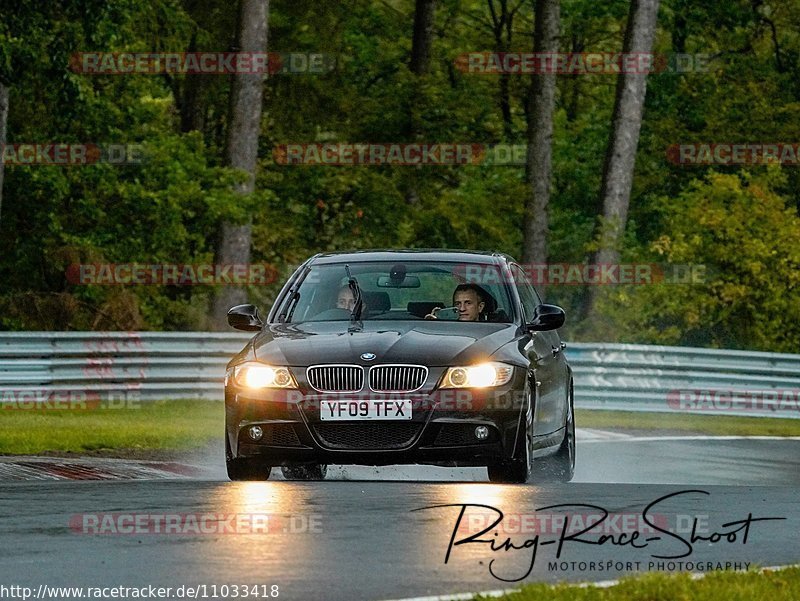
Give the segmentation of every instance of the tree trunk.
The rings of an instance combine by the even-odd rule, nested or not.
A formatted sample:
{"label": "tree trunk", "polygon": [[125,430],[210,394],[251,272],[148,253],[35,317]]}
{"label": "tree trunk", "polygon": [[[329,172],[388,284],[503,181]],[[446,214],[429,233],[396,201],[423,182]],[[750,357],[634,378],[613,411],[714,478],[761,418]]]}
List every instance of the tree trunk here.
{"label": "tree trunk", "polygon": [[[181,131],[185,133],[193,131],[203,132],[205,123],[205,107],[203,101],[203,97],[204,77],[196,75],[187,75],[184,79],[183,92],[180,101]],[[197,52],[197,32],[195,31],[192,35],[188,49],[189,54]]]}
{"label": "tree trunk", "polygon": [[[264,73],[254,74],[235,74],[232,84],[228,131],[225,154],[225,161],[228,166],[244,171],[248,174],[247,179],[235,189],[238,194],[246,196],[254,192],[255,174],[260,128]],[[238,51],[243,52],[267,52],[268,0],[241,0],[238,33]],[[245,264],[250,262],[251,223],[239,224],[225,222],[221,224],[219,243],[217,247],[215,260],[217,264]],[[226,313],[231,306],[247,301],[245,288],[223,286],[214,297],[212,315],[214,328],[224,329],[226,320]]]}
{"label": "tree trunk", "polygon": [[499,101],[503,125],[503,132],[504,140],[509,143],[513,142],[514,135],[512,110],[510,96],[510,87],[509,74],[504,73],[499,76]]}
{"label": "tree trunk", "polygon": [[2,199],[4,176],[4,161],[2,156],[2,152],[6,143],[7,131],[7,121],[9,106],[9,87],[0,80],[0,228],[2,225],[1,214],[2,208]]}
{"label": "tree trunk", "polygon": [[679,0],[676,4],[673,10],[673,25],[671,33],[672,41],[672,49],[674,53],[683,54],[686,52],[686,42],[688,35],[688,23],[685,15],[689,12],[690,6],[684,0]]}
{"label": "tree trunk", "polygon": [[420,76],[428,73],[430,61],[432,42],[432,36],[436,3],[436,0],[416,0],[414,19],[411,56],[410,69],[415,75]]}
{"label": "tree trunk", "polygon": [[[634,169],[646,92],[647,72],[619,73],[617,82],[615,103],[610,137],[605,158],[598,209],[602,211],[595,228],[595,239],[598,243],[598,249],[594,255],[593,262],[603,264],[619,262],[620,248],[625,230],[632,186]],[[632,0],[623,45],[623,53],[651,54],[655,35],[659,0]],[[589,288],[588,297],[589,301],[585,311],[587,318],[593,314],[599,287],[594,286]]]}
{"label": "tree trunk", "polygon": [[[508,0],[499,0],[499,12],[495,7],[494,0],[486,0],[491,14],[493,35],[495,40],[495,51],[501,54],[511,51],[513,32],[513,21],[516,11],[522,6],[521,1],[515,9],[509,10]],[[500,73],[499,78],[499,102],[503,124],[504,138],[508,143],[512,142],[514,137],[513,122],[510,93],[510,77],[508,73]]]}
{"label": "tree trunk", "polygon": [[[436,5],[436,0],[416,0],[412,37],[412,48],[409,68],[418,80],[414,83],[419,87],[420,79],[429,72],[434,21]],[[420,113],[425,108],[422,103],[414,103],[409,107],[408,120],[408,140],[415,143],[422,133]],[[407,204],[414,205],[419,203],[419,165],[408,172],[408,179],[406,183],[405,198]],[[415,99],[423,98],[418,88],[414,95]]]}
{"label": "tree trunk", "polygon": [[[527,112],[527,137],[526,180],[528,191],[525,207],[523,242],[523,262],[530,264],[542,264],[547,262],[548,207],[550,194],[552,158],[553,115],[555,100],[556,74],[533,74]],[[538,53],[556,53],[559,47],[560,5],[559,0],[537,0],[535,9],[534,40],[533,52]],[[542,294],[545,288],[541,282],[536,286]]]}

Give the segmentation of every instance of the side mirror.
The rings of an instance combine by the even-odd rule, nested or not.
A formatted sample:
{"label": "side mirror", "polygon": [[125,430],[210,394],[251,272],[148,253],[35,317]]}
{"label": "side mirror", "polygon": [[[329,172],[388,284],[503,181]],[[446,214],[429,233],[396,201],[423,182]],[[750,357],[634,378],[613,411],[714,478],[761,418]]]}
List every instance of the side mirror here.
{"label": "side mirror", "polygon": [[264,324],[259,314],[258,309],[255,305],[249,304],[233,306],[228,312],[227,317],[228,324],[235,329],[246,331],[257,331],[261,330]]}
{"label": "side mirror", "polygon": [[560,328],[565,322],[566,316],[564,310],[558,306],[546,304],[541,304],[535,309],[532,321],[526,325],[526,329],[530,331],[548,331]]}

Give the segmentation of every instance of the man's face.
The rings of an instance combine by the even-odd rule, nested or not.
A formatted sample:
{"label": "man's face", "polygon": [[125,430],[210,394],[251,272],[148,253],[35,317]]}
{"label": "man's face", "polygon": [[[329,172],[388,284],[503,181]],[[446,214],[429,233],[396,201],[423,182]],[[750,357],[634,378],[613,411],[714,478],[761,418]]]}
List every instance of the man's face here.
{"label": "man's face", "polygon": [[349,288],[340,290],[338,295],[337,302],[337,308],[344,309],[349,311],[353,310],[355,303],[355,299],[352,292]]}
{"label": "man's face", "polygon": [[481,301],[477,293],[473,290],[465,290],[457,292],[454,296],[454,306],[459,310],[459,321],[477,321],[480,313],[483,309],[485,303]]}

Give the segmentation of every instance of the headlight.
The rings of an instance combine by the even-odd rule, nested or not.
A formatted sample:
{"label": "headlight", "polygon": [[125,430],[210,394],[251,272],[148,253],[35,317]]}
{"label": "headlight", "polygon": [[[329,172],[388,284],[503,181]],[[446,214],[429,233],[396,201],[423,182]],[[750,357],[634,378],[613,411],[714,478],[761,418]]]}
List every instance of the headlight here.
{"label": "headlight", "polygon": [[513,367],[502,363],[494,362],[489,362],[472,366],[458,367],[450,367],[446,373],[443,381],[442,388],[483,388],[503,385],[507,383],[511,380],[513,373]]}
{"label": "headlight", "polygon": [[238,385],[253,389],[268,388],[296,388],[296,383],[291,373],[287,367],[275,367],[260,363],[248,362],[234,368],[234,380]]}

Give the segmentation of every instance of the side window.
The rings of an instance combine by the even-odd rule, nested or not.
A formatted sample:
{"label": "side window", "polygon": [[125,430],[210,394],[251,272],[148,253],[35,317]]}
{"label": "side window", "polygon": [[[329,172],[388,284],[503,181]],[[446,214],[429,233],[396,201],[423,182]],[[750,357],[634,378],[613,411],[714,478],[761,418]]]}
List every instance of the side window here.
{"label": "side window", "polygon": [[510,267],[512,275],[514,279],[514,283],[522,303],[526,322],[530,321],[533,317],[534,311],[540,302],[526,275],[520,267],[515,264],[511,264]]}

